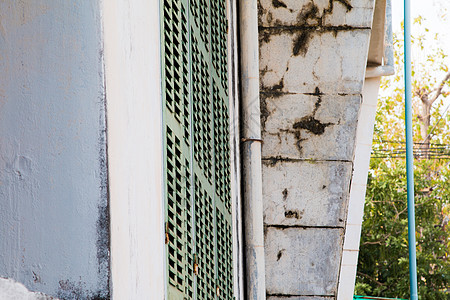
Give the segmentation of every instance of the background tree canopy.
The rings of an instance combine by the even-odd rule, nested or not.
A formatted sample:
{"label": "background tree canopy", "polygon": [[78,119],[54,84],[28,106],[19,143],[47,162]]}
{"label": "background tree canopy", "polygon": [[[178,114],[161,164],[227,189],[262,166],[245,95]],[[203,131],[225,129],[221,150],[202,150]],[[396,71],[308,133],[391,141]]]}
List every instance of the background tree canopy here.
{"label": "background tree canopy", "polygon": [[[413,49],[413,62],[412,66],[413,86],[414,133],[416,226],[418,281],[420,299],[450,299],[450,220],[450,115],[446,98],[449,94],[450,73],[445,62],[446,55],[437,43],[439,35],[433,35],[422,26],[423,18],[419,17],[413,20],[419,34],[412,37]],[[396,75],[383,78],[378,105],[368,183],[359,257],[355,294],[388,297],[409,298],[409,279],[407,225],[406,185],[404,119],[403,52],[403,33],[394,35]]]}

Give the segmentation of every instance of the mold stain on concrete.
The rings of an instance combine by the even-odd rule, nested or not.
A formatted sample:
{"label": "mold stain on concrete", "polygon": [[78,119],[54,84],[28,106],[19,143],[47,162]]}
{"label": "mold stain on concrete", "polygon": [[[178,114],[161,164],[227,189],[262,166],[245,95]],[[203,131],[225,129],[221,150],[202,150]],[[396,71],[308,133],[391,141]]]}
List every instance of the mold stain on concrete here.
{"label": "mold stain on concrete", "polygon": [[[99,98],[101,105],[100,109],[99,120],[101,125],[98,138],[98,159],[100,174],[100,199],[97,207],[98,211],[97,228],[97,239],[96,243],[97,249],[98,276],[100,291],[97,297],[109,298],[110,282],[110,256],[109,252],[110,246],[110,234],[109,195],[107,149],[107,134],[106,105],[106,89],[105,87],[101,90],[103,91]],[[100,59],[102,59],[104,53],[100,52]],[[103,77],[103,86],[107,80]],[[98,74],[102,77],[105,74]],[[99,300],[103,298],[95,298]]]}
{"label": "mold stain on concrete", "polygon": [[272,0],[272,5],[276,8],[287,8],[287,5],[283,2],[280,0]]}
{"label": "mold stain on concrete", "polygon": [[[347,12],[351,11],[353,7],[348,0],[329,0],[328,7],[324,8],[320,14],[318,6],[312,1],[304,5],[300,10],[297,16],[297,23],[292,26],[282,26],[282,20],[274,19],[271,13],[267,17],[267,21],[276,27],[280,26],[283,28],[271,28],[271,34],[262,30],[260,32],[260,43],[263,42],[269,43],[270,39],[270,35],[275,34],[281,29],[287,30],[292,32],[301,28],[301,32],[297,34],[293,41],[293,50],[292,52],[294,56],[303,55],[304,57],[307,52],[309,43],[311,39],[313,31],[320,28],[316,26],[324,26],[325,16],[333,13],[334,7],[334,1],[341,3],[346,8]],[[353,28],[343,25],[345,26],[333,26],[325,28],[334,32],[334,36],[336,37],[339,30],[352,30]],[[273,7],[278,8],[287,8],[286,4],[280,0],[272,0]],[[259,16],[262,16],[267,12],[259,5]],[[313,21],[310,23],[307,21]]]}
{"label": "mold stain on concrete", "polygon": [[309,42],[311,38],[311,32],[308,30],[303,30],[302,32],[297,35],[293,42],[293,51],[292,51],[294,56],[298,56],[300,53],[303,57],[307,53],[308,47]]}
{"label": "mold stain on concrete", "polygon": [[297,122],[293,124],[293,128],[296,129],[304,129],[316,135],[322,135],[327,127],[331,125],[335,125],[332,123],[323,123],[316,119],[315,116],[322,103],[321,93],[318,87],[316,87],[315,92],[311,95],[314,95],[318,97],[316,102],[314,106],[314,109],[312,115],[304,117]]}
{"label": "mold stain on concrete", "polygon": [[309,3],[305,5],[304,5],[300,11],[297,16],[298,26],[305,25],[306,25],[308,20],[311,19],[318,19],[318,15],[319,11],[318,7],[312,2]]}
{"label": "mold stain on concrete", "polygon": [[267,107],[266,99],[262,94],[260,97],[260,115],[261,129],[263,133],[265,130],[265,124],[267,119],[270,115],[271,114]]}
{"label": "mold stain on concrete", "polygon": [[284,251],[286,250],[284,249],[282,249],[278,252],[277,257],[277,261],[279,261],[280,260],[282,256]]}
{"label": "mold stain on concrete", "polygon": [[351,11],[353,7],[349,2],[348,0],[334,0],[338,2],[339,2],[345,6],[347,11],[347,12]]}
{"label": "mold stain on concrete", "polygon": [[285,215],[286,218],[294,218],[299,220],[302,219],[302,216],[304,212],[304,209],[303,211],[295,210],[287,210],[284,215]]}
{"label": "mold stain on concrete", "polygon": [[322,123],[318,120],[316,119],[312,116],[305,116],[307,117],[303,117],[300,121],[296,122],[293,126],[294,129],[303,129],[307,130],[316,135],[322,135],[324,132],[326,127],[327,127],[334,124],[330,123]]}
{"label": "mold stain on concrete", "polygon": [[299,215],[297,211],[291,210],[285,212],[285,217],[288,218],[294,218],[299,219]]}
{"label": "mold stain on concrete", "polygon": [[288,190],[286,187],[282,192],[283,196],[283,200],[286,201],[288,194]]}
{"label": "mold stain on concrete", "polygon": [[272,86],[271,90],[276,91],[281,91],[283,89],[284,85],[284,78],[281,78],[278,84],[277,84],[273,86]]}
{"label": "mold stain on concrete", "polygon": [[307,139],[301,137],[301,132],[298,130],[296,130],[293,132],[296,140],[296,142],[295,144],[301,156],[303,149],[301,143]]}
{"label": "mold stain on concrete", "polygon": [[85,283],[80,282],[76,283],[72,282],[69,280],[59,280],[59,290],[56,296],[61,299],[76,299],[99,300],[105,300],[110,299],[109,295],[102,295],[102,292],[95,293],[86,291],[85,288]]}

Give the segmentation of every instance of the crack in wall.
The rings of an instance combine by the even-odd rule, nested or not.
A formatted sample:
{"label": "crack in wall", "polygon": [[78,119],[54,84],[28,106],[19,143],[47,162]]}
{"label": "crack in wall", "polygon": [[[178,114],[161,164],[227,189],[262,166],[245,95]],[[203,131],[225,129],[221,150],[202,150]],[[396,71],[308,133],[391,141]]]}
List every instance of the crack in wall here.
{"label": "crack in wall", "polygon": [[280,162],[307,162],[313,164],[317,163],[330,162],[352,163],[353,162],[349,160],[331,159],[321,159],[301,158],[293,158],[278,156],[272,156],[270,157],[263,157],[262,159],[262,163],[263,165],[273,167]]}

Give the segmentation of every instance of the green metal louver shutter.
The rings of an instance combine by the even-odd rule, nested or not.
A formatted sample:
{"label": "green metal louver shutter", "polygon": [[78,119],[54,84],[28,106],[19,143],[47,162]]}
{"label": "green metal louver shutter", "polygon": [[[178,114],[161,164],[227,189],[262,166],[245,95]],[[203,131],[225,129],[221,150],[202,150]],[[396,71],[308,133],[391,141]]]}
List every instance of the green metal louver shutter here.
{"label": "green metal louver shutter", "polygon": [[227,56],[227,33],[226,0],[161,0],[162,26],[162,62],[165,144],[166,226],[167,280],[169,299],[233,299],[232,224],[231,213],[229,123]]}

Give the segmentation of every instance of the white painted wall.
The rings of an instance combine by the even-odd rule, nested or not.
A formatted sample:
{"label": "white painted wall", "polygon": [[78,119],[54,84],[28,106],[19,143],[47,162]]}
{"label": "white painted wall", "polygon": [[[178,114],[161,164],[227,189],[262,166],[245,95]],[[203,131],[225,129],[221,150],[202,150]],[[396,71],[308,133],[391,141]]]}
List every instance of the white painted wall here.
{"label": "white painted wall", "polygon": [[108,134],[108,154],[110,186],[112,279],[112,299],[163,299],[165,291],[165,256],[164,247],[162,169],[162,107],[161,94],[159,1],[137,0],[130,1],[124,0],[111,1],[104,0],[102,6],[103,15]]}
{"label": "white painted wall", "polygon": [[40,291],[63,298],[76,298],[85,299],[89,296],[107,296],[109,275],[107,201],[107,184],[105,154],[104,90],[102,64],[101,25],[98,1],[67,1],[61,0],[19,1],[0,1],[0,199],[0,277],[11,277],[25,285],[28,289]]}

